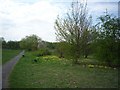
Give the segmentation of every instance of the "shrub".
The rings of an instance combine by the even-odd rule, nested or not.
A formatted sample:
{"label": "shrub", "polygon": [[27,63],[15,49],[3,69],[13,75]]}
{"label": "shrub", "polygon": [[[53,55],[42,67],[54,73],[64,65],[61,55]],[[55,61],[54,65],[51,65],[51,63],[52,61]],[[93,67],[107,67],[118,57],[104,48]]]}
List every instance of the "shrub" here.
{"label": "shrub", "polygon": [[40,57],[39,56],[51,55],[51,52],[47,49],[39,49],[41,50],[37,51],[36,56]]}

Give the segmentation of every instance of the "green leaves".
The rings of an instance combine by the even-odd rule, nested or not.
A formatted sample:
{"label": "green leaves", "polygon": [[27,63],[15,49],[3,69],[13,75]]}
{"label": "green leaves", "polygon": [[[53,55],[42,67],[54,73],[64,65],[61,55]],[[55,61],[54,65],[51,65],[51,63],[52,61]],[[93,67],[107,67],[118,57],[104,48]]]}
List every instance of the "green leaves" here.
{"label": "green leaves", "polygon": [[38,36],[34,35],[29,35],[31,36],[27,36],[20,41],[20,47],[24,49],[31,50],[37,50],[39,45],[40,45],[41,40]]}
{"label": "green leaves", "polygon": [[103,16],[102,16],[99,18],[101,22],[100,24],[99,31],[100,29],[99,36],[96,38],[98,38],[97,41],[97,52],[96,54],[99,59],[104,61],[108,63],[109,65],[113,65],[113,63],[114,61],[114,64],[118,64],[118,60],[120,57],[118,55],[119,51],[120,51],[118,47],[119,43],[120,35],[120,30],[118,24],[119,18],[113,17],[110,15],[105,15]]}

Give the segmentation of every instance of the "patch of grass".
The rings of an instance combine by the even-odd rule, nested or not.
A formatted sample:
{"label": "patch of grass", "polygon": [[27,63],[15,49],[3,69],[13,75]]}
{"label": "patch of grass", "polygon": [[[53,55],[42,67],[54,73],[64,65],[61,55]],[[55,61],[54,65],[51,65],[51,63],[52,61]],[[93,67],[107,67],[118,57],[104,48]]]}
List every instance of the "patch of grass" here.
{"label": "patch of grass", "polygon": [[2,48],[0,46],[0,65],[2,65]]}
{"label": "patch of grass", "polygon": [[13,50],[7,49],[3,49],[2,52],[2,64],[5,64],[7,62],[15,56],[20,53],[21,50]]}
{"label": "patch of grass", "polygon": [[111,68],[94,68],[84,67],[80,65],[75,65],[73,67],[69,61],[70,60],[62,59],[57,58],[59,57],[53,56],[49,56],[39,57],[39,62],[36,63],[31,61],[35,58],[37,58],[32,54],[34,53],[27,52],[23,58],[18,62],[10,76],[9,81],[10,87],[13,88],[56,88],[78,88],[113,88],[118,87],[118,71]]}
{"label": "patch of grass", "polygon": [[108,66],[108,63],[98,60],[95,58],[93,57],[95,56],[90,55],[92,56],[88,56],[88,58],[83,58],[85,57],[80,58],[79,62],[80,62],[81,65],[90,65],[91,64],[97,66],[105,66],[103,67]]}

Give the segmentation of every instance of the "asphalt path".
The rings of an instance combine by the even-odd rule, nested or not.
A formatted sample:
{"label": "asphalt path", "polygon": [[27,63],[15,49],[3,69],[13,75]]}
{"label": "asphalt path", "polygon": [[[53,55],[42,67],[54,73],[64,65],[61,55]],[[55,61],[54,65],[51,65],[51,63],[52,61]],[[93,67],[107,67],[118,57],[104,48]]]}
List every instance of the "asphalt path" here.
{"label": "asphalt path", "polygon": [[[16,63],[19,61],[23,54],[24,54],[24,51],[23,51],[19,54],[10,60],[11,60],[4,64],[4,65],[2,65],[2,85],[1,85],[2,86],[2,88],[9,88],[8,78],[9,78],[10,73],[11,73]],[[0,84],[1,84],[1,83]]]}

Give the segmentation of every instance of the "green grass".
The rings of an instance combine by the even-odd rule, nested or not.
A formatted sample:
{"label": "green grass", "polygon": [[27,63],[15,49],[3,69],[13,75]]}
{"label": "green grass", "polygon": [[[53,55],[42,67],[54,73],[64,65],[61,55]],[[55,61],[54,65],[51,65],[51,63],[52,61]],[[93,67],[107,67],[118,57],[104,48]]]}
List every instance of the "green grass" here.
{"label": "green grass", "polygon": [[3,49],[2,52],[2,64],[5,64],[7,62],[15,56],[20,53],[21,50],[13,50],[7,49]]}
{"label": "green grass", "polygon": [[0,65],[2,65],[2,48],[0,46]]}
{"label": "green grass", "polygon": [[17,64],[14,69],[10,76],[9,81],[10,87],[13,88],[56,88],[54,87],[61,88],[77,88],[75,87],[82,88],[113,88],[118,87],[118,73],[117,69],[107,68],[94,68],[84,67],[80,65],[76,65],[72,66],[70,62],[68,60],[64,59],[59,59],[58,57],[54,56],[47,56],[41,57],[39,58],[39,62],[35,63],[31,61],[36,57],[32,54],[34,53],[27,52],[23,58]]}

